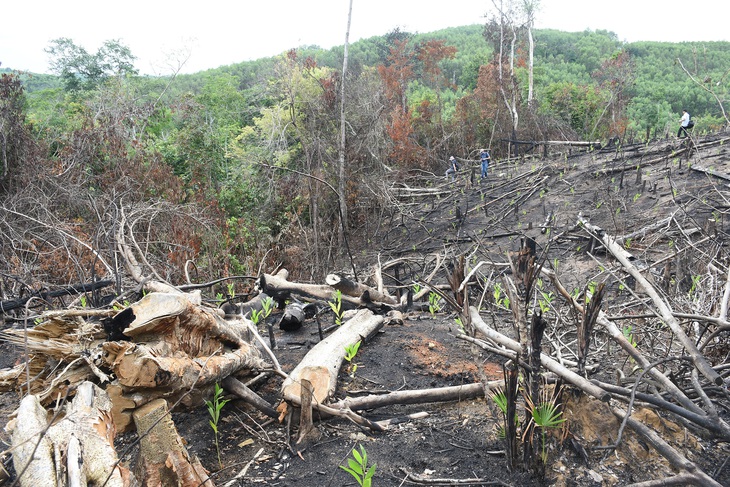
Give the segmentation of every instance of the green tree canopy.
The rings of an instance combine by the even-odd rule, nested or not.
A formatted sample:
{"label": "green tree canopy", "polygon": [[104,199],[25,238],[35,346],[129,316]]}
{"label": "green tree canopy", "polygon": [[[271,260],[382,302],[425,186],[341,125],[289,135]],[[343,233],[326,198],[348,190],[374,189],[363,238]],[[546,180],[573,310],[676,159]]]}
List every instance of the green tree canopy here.
{"label": "green tree canopy", "polygon": [[65,88],[69,91],[88,90],[93,89],[106,79],[112,76],[137,75],[138,71],[133,67],[136,57],[132,55],[131,50],[119,40],[107,40],[93,55],[84,48],[77,45],[69,38],[59,38],[52,41],[50,45],[45,50],[51,58],[50,65],[52,71],[60,75],[64,81]]}

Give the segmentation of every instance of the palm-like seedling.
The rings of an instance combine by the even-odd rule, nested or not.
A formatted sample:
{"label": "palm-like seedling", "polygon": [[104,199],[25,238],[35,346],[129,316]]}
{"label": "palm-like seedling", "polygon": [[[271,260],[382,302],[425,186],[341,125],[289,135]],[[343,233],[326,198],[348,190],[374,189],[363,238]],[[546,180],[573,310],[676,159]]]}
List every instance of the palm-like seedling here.
{"label": "palm-like seedling", "polygon": [[536,428],[539,429],[541,440],[541,457],[544,464],[547,460],[546,434],[545,430],[549,428],[556,428],[566,421],[559,406],[562,406],[557,401],[561,391],[558,389],[552,396],[544,385],[541,389],[540,397],[537,406],[532,400],[529,395],[525,394],[526,407],[530,413],[530,423],[525,430],[523,437],[523,442],[527,435],[533,435]]}

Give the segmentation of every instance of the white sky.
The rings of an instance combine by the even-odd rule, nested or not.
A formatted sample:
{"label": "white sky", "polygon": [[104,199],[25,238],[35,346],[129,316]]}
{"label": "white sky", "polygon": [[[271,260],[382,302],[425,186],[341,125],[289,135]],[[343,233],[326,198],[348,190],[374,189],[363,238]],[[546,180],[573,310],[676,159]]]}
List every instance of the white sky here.
{"label": "white sky", "polygon": [[[0,11],[0,62],[2,67],[41,73],[48,72],[48,57],[44,50],[54,38],[67,37],[93,54],[105,40],[120,39],[138,59],[136,66],[142,74],[171,74],[170,65],[178,65],[174,53],[189,49],[191,54],[182,71],[188,73],[278,54],[299,45],[318,45],[325,48],[344,44],[349,0],[254,0],[191,2],[163,0],[129,0],[117,2],[100,0],[31,0],[27,1],[6,1]],[[675,0],[541,0],[536,26],[567,31],[606,29],[615,32],[620,39],[631,42],[641,40],[666,41],[729,41],[730,24],[725,14],[728,0],[701,0],[690,2]],[[396,27],[409,32],[427,32],[447,27],[484,23],[484,14],[492,5],[492,0],[353,0],[353,8],[350,41],[387,33]]]}

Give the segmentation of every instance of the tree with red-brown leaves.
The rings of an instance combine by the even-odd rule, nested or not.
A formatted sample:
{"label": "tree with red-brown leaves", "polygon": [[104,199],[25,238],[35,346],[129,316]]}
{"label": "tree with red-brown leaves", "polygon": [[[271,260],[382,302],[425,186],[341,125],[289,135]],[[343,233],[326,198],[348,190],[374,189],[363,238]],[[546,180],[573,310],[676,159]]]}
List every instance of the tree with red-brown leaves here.
{"label": "tree with red-brown leaves", "polygon": [[414,136],[414,131],[412,119],[412,109],[409,108],[404,111],[398,104],[391,112],[391,123],[387,128],[387,132],[392,142],[392,147],[389,155],[391,159],[404,167],[423,167],[425,150],[416,143]]}
{"label": "tree with red-brown leaves", "polygon": [[[479,145],[488,145],[484,142],[495,139],[495,132],[500,127],[509,126],[509,117],[500,103],[497,70],[496,64],[491,63],[480,67],[476,88],[473,92],[463,97],[457,102],[456,113],[456,118],[462,137],[462,143],[468,147],[475,147]],[[500,124],[498,122],[501,117],[504,123]],[[509,133],[503,135],[509,136]]]}
{"label": "tree with red-brown leaves", "polygon": [[[600,88],[608,94],[608,101],[604,111],[609,118],[607,122],[606,133],[601,133],[600,136],[623,136],[628,125],[628,118],[626,110],[630,98],[628,92],[634,81],[634,63],[628,51],[623,50],[602,63],[601,67],[592,76],[599,84]],[[593,130],[594,134],[599,126]]]}
{"label": "tree with red-brown leaves", "polygon": [[406,95],[408,84],[414,78],[415,72],[412,53],[408,39],[397,39],[391,47],[386,63],[378,66],[378,72],[382,81],[384,92],[389,114],[389,124],[386,130],[391,140],[391,149],[388,157],[395,163],[403,167],[411,167],[423,158],[423,149],[418,145],[413,136],[412,113],[408,106]]}
{"label": "tree with red-brown leaves", "polygon": [[[436,159],[435,155],[428,153],[424,146],[432,147],[441,146],[445,136],[441,117],[442,109],[440,91],[449,84],[442,71],[440,64],[444,59],[452,59],[456,53],[456,48],[448,45],[442,40],[429,40],[410,48],[408,39],[395,39],[385,64],[378,66],[378,71],[381,78],[390,116],[390,125],[386,129],[393,145],[389,155],[391,160],[404,167],[414,167],[427,168],[429,159]],[[423,100],[417,108],[410,107],[406,95],[409,82],[417,78],[417,73],[421,73],[421,80],[436,93],[438,103],[435,111],[430,101]]]}
{"label": "tree with red-brown leaves", "polygon": [[408,46],[409,40],[405,39],[403,40],[395,40],[391,47],[386,64],[378,65],[378,71],[383,82],[385,98],[392,107],[398,105],[404,110],[407,106],[406,91],[408,84],[414,77],[414,69],[412,53]]}

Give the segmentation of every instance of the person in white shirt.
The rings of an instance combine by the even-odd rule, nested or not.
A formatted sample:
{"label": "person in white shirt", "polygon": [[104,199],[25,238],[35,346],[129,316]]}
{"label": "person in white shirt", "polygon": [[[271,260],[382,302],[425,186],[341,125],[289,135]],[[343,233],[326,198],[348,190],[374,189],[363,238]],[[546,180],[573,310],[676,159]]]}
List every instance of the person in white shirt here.
{"label": "person in white shirt", "polygon": [[690,115],[686,109],[684,109],[683,114],[680,120],[680,126],[678,130],[677,137],[682,138],[688,136],[687,128],[689,127],[690,121]]}

